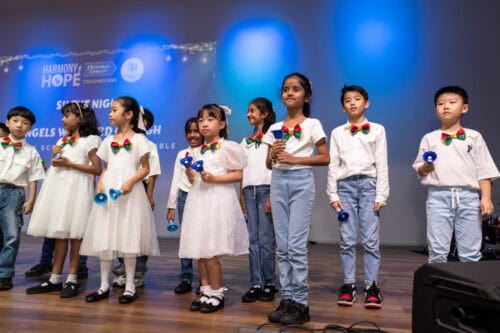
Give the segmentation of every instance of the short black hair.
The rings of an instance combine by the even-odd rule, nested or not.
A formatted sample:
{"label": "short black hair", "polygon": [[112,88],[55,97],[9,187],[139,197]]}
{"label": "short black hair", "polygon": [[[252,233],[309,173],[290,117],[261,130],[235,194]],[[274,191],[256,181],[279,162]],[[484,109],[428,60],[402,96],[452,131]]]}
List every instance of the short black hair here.
{"label": "short black hair", "polygon": [[368,101],[369,100],[368,95],[368,93],[363,87],[355,85],[344,85],[344,86],[341,91],[341,95],[340,100],[342,106],[344,102],[344,97],[347,92],[357,92],[361,94],[364,98],[364,99]]}
{"label": "short black hair", "polygon": [[191,124],[193,123],[197,124],[196,125],[198,129],[198,118],[194,117],[190,117],[186,122],[184,128],[186,136],[189,133]]}
{"label": "short black hair", "polygon": [[10,132],[9,128],[5,125],[6,124],[2,122],[1,124],[0,122],[0,131],[2,131],[6,133],[10,133]]}
{"label": "short black hair", "polygon": [[143,120],[147,122],[147,126],[146,130],[148,130],[153,126],[154,122],[155,119],[153,114],[149,109],[145,108],[143,108],[144,112],[143,116]]}
{"label": "short black hair", "polygon": [[30,121],[31,125],[35,124],[36,120],[35,116],[31,110],[23,106],[17,106],[11,109],[10,109],[7,115],[7,119],[8,121],[11,117],[18,116],[25,118],[29,121]]}
{"label": "short black hair", "polygon": [[442,95],[446,93],[451,93],[459,95],[462,99],[464,104],[468,104],[468,94],[466,90],[459,86],[446,86],[437,90],[434,96],[434,103],[436,106],[438,98]]}

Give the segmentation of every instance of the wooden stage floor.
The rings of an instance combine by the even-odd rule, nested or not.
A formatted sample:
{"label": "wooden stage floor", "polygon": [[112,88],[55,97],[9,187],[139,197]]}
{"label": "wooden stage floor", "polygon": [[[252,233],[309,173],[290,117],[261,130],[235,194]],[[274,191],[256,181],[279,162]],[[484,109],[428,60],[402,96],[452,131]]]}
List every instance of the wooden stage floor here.
{"label": "wooden stage floor", "polygon": [[[34,295],[26,295],[25,289],[36,284],[40,280],[24,278],[24,272],[39,260],[42,240],[23,235],[16,267],[13,290],[0,292],[0,332],[209,332],[253,332],[259,325],[267,322],[267,314],[279,304],[279,298],[272,302],[241,303],[241,297],[249,287],[248,256],[222,258],[223,283],[229,290],[225,293],[226,305],[223,310],[212,314],[192,313],[188,308],[195,294],[176,295],[173,290],[177,284],[180,267],[177,255],[178,239],[160,238],[161,256],[150,258],[145,287],[138,290],[139,299],[134,303],[126,306],[118,303],[119,289],[114,289],[109,299],[91,304],[85,302],[85,295],[99,286],[99,266],[97,258],[89,258],[89,279],[81,281],[81,295],[70,299],[61,299],[57,293]],[[305,325],[310,328],[321,328],[329,324],[346,326],[359,321],[372,321],[386,332],[411,332],[412,285],[414,271],[428,260],[425,256],[413,252],[407,247],[382,247],[382,263],[379,275],[379,284],[384,297],[383,308],[379,310],[366,310],[363,305],[362,289],[363,267],[362,260],[358,260],[358,300],[353,307],[340,307],[336,305],[337,291],[341,284],[342,278],[337,244],[310,244],[309,249],[310,321]],[[280,328],[268,326],[258,332],[278,332]],[[286,332],[300,332],[296,329]]]}

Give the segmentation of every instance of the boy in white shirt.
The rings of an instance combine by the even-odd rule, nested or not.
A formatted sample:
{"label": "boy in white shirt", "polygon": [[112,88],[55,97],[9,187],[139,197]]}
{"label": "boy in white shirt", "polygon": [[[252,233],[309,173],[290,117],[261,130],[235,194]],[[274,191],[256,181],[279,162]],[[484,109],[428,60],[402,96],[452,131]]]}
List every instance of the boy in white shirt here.
{"label": "boy in white shirt", "polygon": [[[474,130],[461,127],[461,118],[468,110],[468,94],[463,88],[456,86],[448,86],[440,89],[435,93],[434,99],[437,116],[441,122],[441,128],[425,135],[421,141],[418,154],[412,166],[417,172],[422,184],[428,186],[428,191],[426,207],[427,221],[427,239],[430,263],[441,263],[447,261],[452,235],[454,230],[458,254],[460,261],[478,261],[481,257],[480,251],[482,239],[481,222],[480,215],[492,215],[494,208],[491,198],[491,181],[500,176],[499,172],[480,133]],[[431,151],[437,154],[435,162],[426,162],[422,157],[424,153]]]}
{"label": "boy in white shirt", "polygon": [[[26,142],[25,136],[35,122],[35,116],[30,110],[22,106],[18,106],[8,111],[6,126],[10,129],[10,134],[1,140],[0,157],[0,227],[4,240],[0,253],[0,290],[8,290],[13,287],[12,278],[15,273],[15,264],[19,248],[20,238],[20,231],[23,224],[23,214],[29,214],[32,210],[35,202],[37,181],[43,179],[45,175],[40,157],[35,148]],[[29,199],[25,201],[25,187],[29,187]]]}
{"label": "boy in white shirt", "polygon": [[382,125],[368,122],[364,115],[365,111],[369,106],[368,94],[364,88],[352,85],[342,88],[341,101],[344,111],[348,117],[348,122],[334,129],[331,133],[327,192],[331,206],[337,212],[343,210],[349,214],[347,220],[339,222],[340,238],[340,256],[344,274],[343,285],[339,291],[338,305],[351,306],[356,299],[355,273],[356,263],[356,248],[358,227],[364,251],[365,290],[365,308],[380,309],[383,298],[377,285],[379,267],[381,258],[379,249],[380,211],[386,204],[389,193],[387,153],[387,146],[385,130]]}

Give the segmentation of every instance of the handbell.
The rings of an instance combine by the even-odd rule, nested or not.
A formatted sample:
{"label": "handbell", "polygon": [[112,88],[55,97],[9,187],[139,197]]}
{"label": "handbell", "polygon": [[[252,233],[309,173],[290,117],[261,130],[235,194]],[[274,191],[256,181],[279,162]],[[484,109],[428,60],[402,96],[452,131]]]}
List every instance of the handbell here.
{"label": "handbell", "polygon": [[191,167],[192,161],[193,161],[193,157],[191,156],[186,156],[180,160],[180,162],[183,166],[187,168]]}
{"label": "handbell", "polygon": [[174,220],[172,220],[168,222],[167,230],[170,232],[175,232],[178,228],[178,226]]}
{"label": "handbell", "polygon": [[110,189],[109,192],[109,194],[112,200],[117,200],[118,198],[122,193],[120,190],[116,189]]}
{"label": "handbell", "polygon": [[428,151],[424,153],[423,156],[422,155],[424,161],[429,164],[434,162],[437,158],[437,154],[433,151]]}
{"label": "handbell", "polygon": [[282,139],[283,135],[283,133],[282,129],[275,129],[277,130],[272,130],[273,135],[275,139]]}
{"label": "handbell", "polygon": [[349,217],[349,214],[345,211],[341,209],[341,210],[338,211],[338,221],[341,222],[347,221]]}
{"label": "handbell", "polygon": [[108,200],[108,196],[104,193],[102,192],[98,192],[94,197],[94,202],[99,205],[102,205],[106,204],[107,200]]}
{"label": "handbell", "polygon": [[197,161],[193,163],[192,162],[191,168],[198,172],[202,172],[204,170],[203,167],[203,160],[199,160]]}

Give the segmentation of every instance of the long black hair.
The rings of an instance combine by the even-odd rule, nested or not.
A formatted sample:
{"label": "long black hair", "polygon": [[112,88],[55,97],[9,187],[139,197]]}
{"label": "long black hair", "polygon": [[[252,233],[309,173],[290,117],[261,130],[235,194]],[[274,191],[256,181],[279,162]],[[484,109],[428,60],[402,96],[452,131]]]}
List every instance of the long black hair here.
{"label": "long black hair", "polygon": [[[299,80],[300,85],[301,85],[305,92],[305,98],[309,98],[309,101],[311,100],[312,94],[312,86],[309,79],[304,75],[300,73],[293,73],[288,75],[284,78],[284,79],[282,83],[282,89],[283,91],[283,87],[286,80],[292,77],[297,77]],[[302,111],[305,117],[309,117],[311,112],[310,102],[309,102],[305,102]]]}
{"label": "long black hair", "polygon": [[78,132],[81,137],[85,137],[91,135],[100,135],[98,128],[98,122],[96,118],[94,110],[86,103],[73,102],[66,104],[62,107],[61,112],[63,115],[67,113],[71,113],[75,115],[79,118],[79,125]]}
{"label": "long black hair", "polygon": [[131,126],[133,131],[137,133],[140,133],[145,134],[145,131],[139,128],[138,124],[139,120],[140,107],[137,101],[137,100],[132,97],[126,96],[122,96],[115,99],[113,100],[118,101],[119,101],[122,106],[125,110],[125,112],[129,112],[129,111],[133,112],[133,116],[131,122]]}
{"label": "long black hair", "polygon": [[266,133],[269,128],[276,120],[276,115],[273,108],[272,102],[267,99],[263,97],[259,97],[254,99],[249,103],[254,105],[261,113],[266,114],[264,121],[262,132]]}

